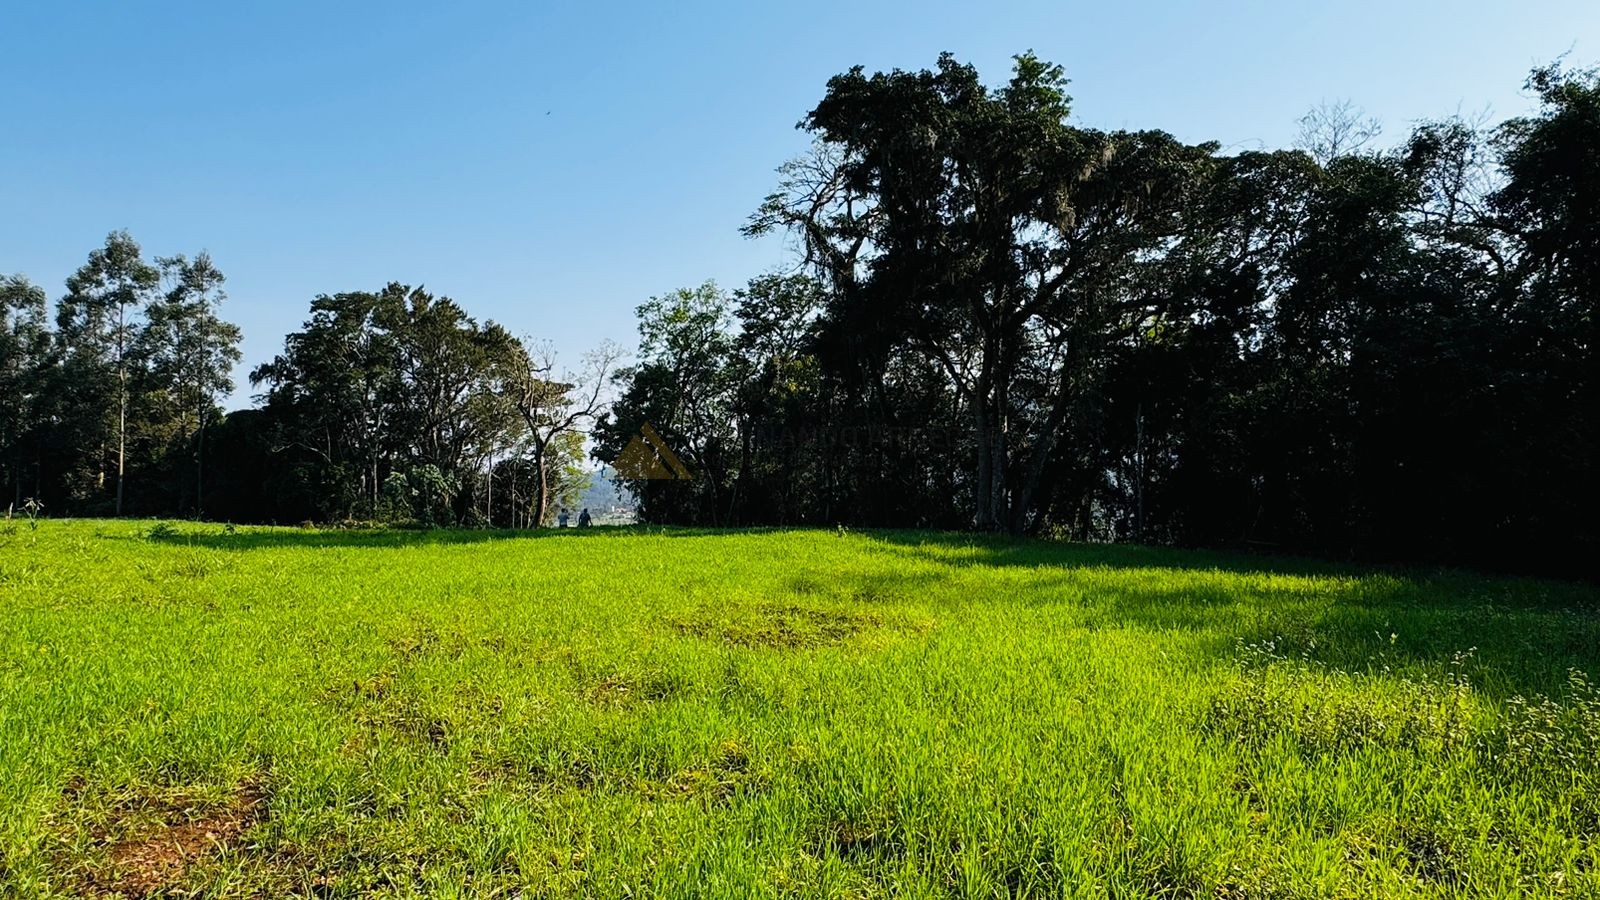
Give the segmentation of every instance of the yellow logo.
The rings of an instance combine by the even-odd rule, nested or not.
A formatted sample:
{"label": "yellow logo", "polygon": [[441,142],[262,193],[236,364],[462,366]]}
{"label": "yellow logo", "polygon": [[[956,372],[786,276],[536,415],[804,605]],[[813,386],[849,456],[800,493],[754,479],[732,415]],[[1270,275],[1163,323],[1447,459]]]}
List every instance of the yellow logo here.
{"label": "yellow logo", "polygon": [[690,480],[692,475],[649,423],[641,425],[640,433],[631,439],[611,465],[622,478],[644,480]]}

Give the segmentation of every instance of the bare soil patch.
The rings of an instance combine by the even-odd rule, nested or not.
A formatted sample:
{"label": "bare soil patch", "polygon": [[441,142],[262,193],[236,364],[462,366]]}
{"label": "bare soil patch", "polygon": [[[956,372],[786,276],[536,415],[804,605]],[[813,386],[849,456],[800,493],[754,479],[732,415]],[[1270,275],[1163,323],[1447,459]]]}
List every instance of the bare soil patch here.
{"label": "bare soil patch", "polygon": [[242,835],[267,814],[269,796],[258,784],[246,783],[223,805],[198,806],[178,799],[150,804],[138,803],[124,804],[117,814],[123,818],[95,831],[95,839],[105,850],[102,864],[88,872],[81,887],[88,895],[144,898],[178,887],[193,865],[219,853],[238,842]]}

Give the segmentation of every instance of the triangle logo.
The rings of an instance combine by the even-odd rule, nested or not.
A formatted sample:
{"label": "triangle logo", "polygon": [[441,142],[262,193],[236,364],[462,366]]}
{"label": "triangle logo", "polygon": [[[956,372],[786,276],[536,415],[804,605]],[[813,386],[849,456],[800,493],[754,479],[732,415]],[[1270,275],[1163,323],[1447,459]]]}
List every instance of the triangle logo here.
{"label": "triangle logo", "polygon": [[647,423],[640,428],[640,434],[634,436],[611,464],[618,475],[624,478],[639,480],[690,480],[692,475],[679,459],[668,447],[652,426]]}

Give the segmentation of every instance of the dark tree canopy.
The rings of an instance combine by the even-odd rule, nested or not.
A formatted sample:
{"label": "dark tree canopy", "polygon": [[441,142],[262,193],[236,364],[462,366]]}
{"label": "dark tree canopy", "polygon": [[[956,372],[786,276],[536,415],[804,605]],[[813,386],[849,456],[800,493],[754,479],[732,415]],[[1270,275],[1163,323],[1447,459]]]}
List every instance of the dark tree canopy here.
{"label": "dark tree canopy", "polygon": [[[1455,119],[1423,124],[1395,150],[1375,148],[1376,127],[1346,105],[1327,105],[1303,120],[1305,150],[1221,154],[1216,144],[1186,145],[1161,132],[1104,132],[1072,125],[1062,70],[1025,54],[998,88],[946,54],[931,71],[840,74],[800,125],[817,139],[812,153],[779,169],[780,187],[758,207],[747,233],[788,232],[798,250],[798,274],[752,281],[750,296],[787,281],[808,300],[798,312],[759,302],[737,318],[725,296],[716,315],[662,317],[660,303],[642,309],[645,362],[626,373],[604,454],[650,421],[699,469],[693,482],[637,483],[653,520],[710,523],[834,523],[966,527],[1365,556],[1566,568],[1595,550],[1595,298],[1600,292],[1600,88],[1593,73],[1541,69],[1529,80],[1542,111],[1492,129]],[[695,391],[717,398],[714,415],[685,415]],[[677,345],[658,338],[667,325],[693,329]]]}

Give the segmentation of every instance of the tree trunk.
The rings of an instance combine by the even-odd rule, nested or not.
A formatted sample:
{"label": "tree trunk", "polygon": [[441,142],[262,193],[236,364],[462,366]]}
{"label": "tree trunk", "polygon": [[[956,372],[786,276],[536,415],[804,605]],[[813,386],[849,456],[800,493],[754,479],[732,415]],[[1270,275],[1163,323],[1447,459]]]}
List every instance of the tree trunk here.
{"label": "tree trunk", "polygon": [[991,507],[996,529],[1008,528],[1013,512],[1008,491],[1010,472],[1009,416],[1006,389],[1002,381],[1002,386],[995,392],[993,464],[991,464],[993,488]]}
{"label": "tree trunk", "polygon": [[545,442],[535,440],[535,466],[536,472],[534,521],[533,527],[542,527],[548,510],[549,493],[547,475],[546,450],[547,446]]}
{"label": "tree trunk", "polygon": [[727,505],[727,521],[730,526],[734,524],[735,509],[738,499],[740,488],[748,477],[749,464],[752,453],[752,439],[748,421],[741,420],[740,425],[741,443],[740,460],[731,489]]}
{"label": "tree trunk", "polygon": [[1009,516],[1008,527],[1013,534],[1021,533],[1025,529],[1037,489],[1055,443],[1057,433],[1064,423],[1070,399],[1069,394],[1070,375],[1073,355],[1069,352],[1062,371],[1057,396],[1043,428],[1035,438],[1026,469]]}
{"label": "tree trunk", "polygon": [[119,418],[115,515],[119,517],[123,516],[124,498],[125,453],[126,433],[126,408],[127,404],[125,378],[120,390],[119,403]]}
{"label": "tree trunk", "polygon": [[1136,504],[1134,531],[1134,541],[1143,542],[1144,526],[1144,492],[1145,470],[1144,441],[1144,423],[1141,400],[1137,407],[1136,416],[1136,433],[1135,448],[1136,470],[1135,488]]}
{"label": "tree trunk", "polygon": [[993,493],[993,472],[989,438],[987,396],[974,396],[973,408],[975,431],[975,451],[977,455],[977,481],[974,500],[975,504],[976,528],[981,531],[992,530],[995,525],[992,505]]}
{"label": "tree trunk", "polygon": [[204,515],[203,508],[203,464],[205,421],[203,413],[199,413],[198,418],[197,432],[196,483],[196,519],[203,519]]}
{"label": "tree trunk", "polygon": [[998,531],[1003,525],[1003,511],[996,507],[1001,480],[1004,476],[1003,449],[995,432],[996,428],[1002,424],[1000,410],[1003,399],[997,400],[997,368],[998,352],[993,340],[986,340],[982,352],[981,369],[970,395],[976,427],[977,472],[976,499],[976,527],[981,531]]}
{"label": "tree trunk", "polygon": [[115,515],[120,518],[123,514],[124,502],[125,447],[126,439],[127,383],[125,315],[125,307],[119,302],[117,309],[117,338],[118,392],[119,415],[118,436],[117,473]]}

